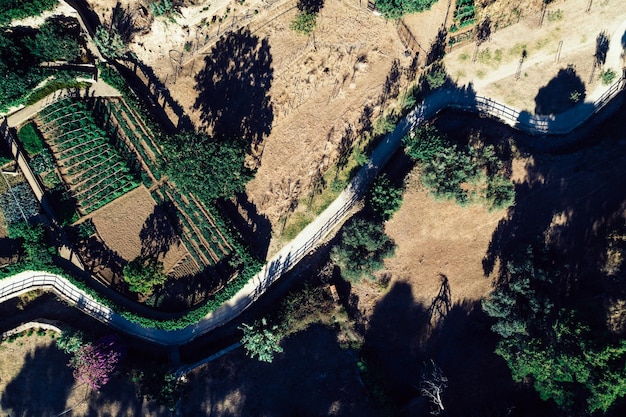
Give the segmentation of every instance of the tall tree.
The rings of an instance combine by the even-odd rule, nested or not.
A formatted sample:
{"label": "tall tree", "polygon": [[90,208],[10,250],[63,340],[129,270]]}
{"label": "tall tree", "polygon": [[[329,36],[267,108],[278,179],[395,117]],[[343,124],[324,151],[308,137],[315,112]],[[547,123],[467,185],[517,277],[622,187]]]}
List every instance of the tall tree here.
{"label": "tall tree", "polygon": [[217,140],[199,132],[185,131],[176,135],[166,137],[164,145],[168,159],[166,169],[169,176],[180,186],[205,201],[210,202],[220,198],[228,198],[239,192],[243,191],[246,183],[253,178],[253,172],[245,166],[245,150],[248,145],[244,141],[231,139]]}

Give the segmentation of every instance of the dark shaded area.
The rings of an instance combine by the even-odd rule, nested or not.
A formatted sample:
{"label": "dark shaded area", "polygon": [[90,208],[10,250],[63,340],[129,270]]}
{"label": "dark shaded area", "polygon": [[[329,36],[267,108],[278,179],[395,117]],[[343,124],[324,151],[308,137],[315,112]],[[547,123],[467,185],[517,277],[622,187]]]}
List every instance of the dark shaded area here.
{"label": "dark shaded area", "polygon": [[271,223],[267,217],[259,213],[255,204],[250,201],[245,193],[237,193],[233,199],[221,200],[216,201],[221,213],[237,213],[240,215],[230,215],[229,219],[241,234],[245,242],[247,242],[253,254],[259,259],[266,259],[272,231]]}
{"label": "dark shaded area", "polygon": [[[309,417],[333,415],[349,417],[353,416],[372,417],[378,415],[359,380],[356,358],[351,350],[338,347],[334,330],[318,325],[312,325],[308,330],[294,335],[283,341],[284,352],[276,356],[273,363],[269,364],[246,358],[242,348],[207,365],[203,372],[190,375],[190,386],[194,388],[182,405],[182,415],[219,415],[223,417],[270,415],[274,417],[291,417],[296,416]],[[232,400],[233,392],[237,392],[237,401]],[[230,403],[228,408],[223,406]]]}
{"label": "dark shaded area", "polygon": [[486,275],[492,272],[498,259],[502,268],[512,258],[520,246],[534,241],[536,237],[547,233],[550,242],[570,259],[569,267],[573,276],[585,271],[596,271],[600,253],[606,246],[605,238],[607,229],[623,215],[626,204],[626,191],[622,185],[626,158],[622,121],[626,113],[623,106],[616,114],[603,124],[596,127],[583,142],[555,154],[537,154],[526,164],[527,180],[517,184],[515,205],[510,208],[506,219],[502,220],[495,231],[483,263]]}
{"label": "dark shaded area", "polygon": [[490,17],[488,14],[481,23],[477,25],[476,37],[477,41],[476,40],[478,46],[485,42],[489,40],[492,32],[491,21]]}
{"label": "dark shaded area", "polygon": [[380,105],[385,104],[388,99],[392,99],[398,96],[399,92],[401,75],[399,59],[394,59],[394,60],[385,81],[381,95],[380,100]]}
{"label": "dark shaded area", "polygon": [[[448,379],[448,385],[443,395],[443,401],[446,408],[445,415],[481,415],[486,412],[493,413],[488,415],[507,415],[508,410],[523,404],[528,399],[520,400],[520,394],[511,380],[509,371],[504,361],[494,353],[497,338],[490,330],[490,322],[482,312],[478,301],[466,301],[451,305],[447,279],[443,279],[439,294],[428,307],[416,301],[413,297],[411,287],[405,283],[396,283],[376,306],[366,333],[362,354],[369,367],[365,380],[371,393],[377,386],[384,393],[380,398],[390,407],[394,415],[405,416],[428,415],[432,408],[418,390],[423,364],[431,359],[441,368]],[[446,306],[447,312],[437,321],[431,321],[432,306]],[[533,409],[533,413],[517,414],[532,417],[546,415]]]}
{"label": "dark shaded area", "polygon": [[427,66],[441,59],[445,56],[447,44],[447,35],[448,33],[446,28],[442,26],[439,30],[436,37],[433,41],[427,54],[426,61],[426,66]]}
{"label": "dark shaded area", "polygon": [[566,68],[561,69],[555,77],[545,86],[540,88],[535,100],[536,105],[535,110],[535,114],[540,115],[545,115],[562,113],[579,103],[583,103],[586,95],[584,83],[577,73],[574,67],[570,65]]}
{"label": "dark shaded area", "polygon": [[298,10],[302,12],[306,12],[316,14],[323,8],[324,4],[324,0],[297,0],[297,6]]}
{"label": "dark shaded area", "polygon": [[7,237],[2,237],[4,238],[0,238],[0,266],[13,263],[18,260],[21,246],[19,240],[11,239]]}
{"label": "dark shaded area", "polygon": [[595,65],[599,67],[605,64],[610,44],[610,40],[606,31],[602,31],[596,38],[596,49],[594,55]]}
{"label": "dark shaded area", "polygon": [[62,225],[68,225],[74,222],[78,217],[78,203],[75,197],[71,193],[64,183],[60,183],[60,184],[48,191],[46,197],[51,202],[54,213]]}
{"label": "dark shaded area", "polygon": [[64,411],[68,397],[74,382],[71,369],[65,366],[70,357],[53,345],[46,347],[37,347],[33,353],[27,354],[23,367],[15,378],[8,383],[0,399],[3,410],[12,410],[14,415],[25,417],[40,417],[46,415],[55,415]]}
{"label": "dark shaded area", "polygon": [[[145,64],[132,55],[125,64],[114,63],[116,68],[124,78],[127,84],[140,99],[151,116],[153,121],[158,122],[162,129],[169,133],[174,133],[180,130],[189,129],[192,125],[182,106],[174,99],[166,86],[156,75],[151,67]],[[167,107],[175,114],[178,119],[176,123],[172,121],[166,111]],[[147,80],[147,85],[143,80],[139,74],[143,75]]]}
{"label": "dark shaded area", "polygon": [[175,313],[183,312],[194,306],[204,301],[222,287],[231,278],[233,271],[229,263],[230,257],[222,258],[217,264],[205,268],[198,274],[182,277],[175,280],[168,280],[157,290],[151,298],[150,304],[155,306],[160,312]]}
{"label": "dark shaded area", "polygon": [[273,78],[272,58],[268,40],[259,38],[246,29],[241,29],[224,36],[212,49],[205,59],[205,68],[201,70],[195,78],[198,97],[194,106],[201,111],[201,119],[217,138],[242,139],[255,148],[260,145],[264,137],[270,133],[273,120],[273,108],[268,94]]}
{"label": "dark shaded area", "polygon": [[182,231],[179,217],[171,213],[176,213],[176,209],[173,203],[169,201],[164,201],[154,207],[154,210],[146,220],[140,232],[141,246],[141,257],[155,260],[167,253],[171,246],[179,244]]}
{"label": "dark shaded area", "polygon": [[[137,23],[137,19],[138,17],[146,23],[150,21],[149,11],[143,7],[137,7],[132,13],[128,4],[125,8],[118,1],[111,12],[111,17],[110,26],[116,29],[125,44],[131,42],[136,34],[142,34],[149,33],[149,27],[140,27]],[[139,17],[134,15],[139,14]]]}

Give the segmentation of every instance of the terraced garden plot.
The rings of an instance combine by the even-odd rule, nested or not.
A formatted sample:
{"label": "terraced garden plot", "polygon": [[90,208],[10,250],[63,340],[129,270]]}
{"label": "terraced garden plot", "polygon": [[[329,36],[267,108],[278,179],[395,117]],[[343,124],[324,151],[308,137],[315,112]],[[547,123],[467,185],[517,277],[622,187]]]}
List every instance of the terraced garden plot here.
{"label": "terraced garden plot", "polygon": [[106,126],[107,133],[118,138],[134,151],[139,161],[140,169],[147,175],[147,182],[144,178],[144,183],[148,187],[155,183],[162,177],[159,168],[159,161],[162,154],[149,129],[136,115],[124,101],[116,98],[105,98],[97,101],[95,108],[96,112],[102,117],[104,126]]}
{"label": "terraced garden plot", "polygon": [[159,203],[167,201],[172,203],[175,208],[182,227],[181,238],[195,263],[202,267],[214,265],[229,255],[234,250],[220,231],[212,216],[201,203],[192,196],[184,196],[168,184],[167,184],[152,193],[154,199]]}
{"label": "terraced garden plot", "polygon": [[53,152],[56,162],[78,205],[79,212],[85,215],[103,206],[136,187],[138,183],[126,160],[121,153],[129,151],[116,148],[107,134],[97,124],[91,111],[84,102],[71,99],[66,99],[50,105],[39,114],[39,128],[42,132],[48,145]]}

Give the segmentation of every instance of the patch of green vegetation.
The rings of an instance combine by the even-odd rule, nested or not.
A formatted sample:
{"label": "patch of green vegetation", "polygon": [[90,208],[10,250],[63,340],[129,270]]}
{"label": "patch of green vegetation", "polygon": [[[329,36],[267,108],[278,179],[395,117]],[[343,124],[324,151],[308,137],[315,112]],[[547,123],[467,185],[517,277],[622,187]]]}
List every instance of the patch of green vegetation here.
{"label": "patch of green vegetation", "polygon": [[563,12],[560,8],[556,10],[548,11],[547,13],[547,17],[549,22],[554,22],[561,21],[563,18]]}
{"label": "patch of green vegetation", "polygon": [[527,50],[527,44],[525,43],[516,43],[513,47],[509,49],[508,54],[509,55],[517,58],[521,57],[525,50],[526,52]]}
{"label": "patch of green vegetation", "polygon": [[43,138],[42,137],[35,127],[35,125],[31,122],[22,127],[18,132],[18,137],[21,143],[26,151],[31,157],[38,154],[43,150],[44,146]]}
{"label": "patch of green vegetation", "polygon": [[534,49],[539,50],[543,48],[550,42],[550,38],[542,38],[538,40],[537,40],[534,45]]}
{"label": "patch of green vegetation", "polygon": [[333,247],[331,253],[331,259],[340,269],[342,277],[348,281],[359,282],[364,276],[373,280],[375,272],[383,268],[385,259],[393,255],[395,250],[395,244],[391,238],[385,234],[383,226],[379,222],[356,218],[349,221],[342,231],[339,244]]}
{"label": "patch of green vegetation", "polygon": [[58,0],[22,0],[18,1],[12,0],[0,0],[0,27],[5,25],[13,20],[18,20],[33,16],[39,16],[42,12],[54,9],[59,4]]}
{"label": "patch of green vegetation", "polygon": [[497,155],[493,146],[483,144],[478,137],[473,139],[474,143],[461,147],[450,142],[448,138],[432,126],[423,126],[411,132],[403,140],[405,151],[409,157],[418,162],[421,173],[420,177],[422,182],[436,197],[455,200],[458,204],[479,203],[485,203],[489,209],[498,209],[507,207],[514,202],[514,186],[506,175],[503,163]]}
{"label": "patch of green vegetation", "polygon": [[312,33],[316,26],[317,14],[309,12],[305,10],[299,12],[291,23],[290,28],[299,34],[308,35]]}
{"label": "patch of green vegetation", "polygon": [[379,0],[375,3],[377,8],[385,18],[394,20],[399,19],[406,14],[421,12],[429,9],[438,0]]}
{"label": "patch of green vegetation", "polygon": [[615,71],[613,69],[609,68],[599,73],[599,77],[603,85],[608,85],[612,83],[615,79],[617,75]]}
{"label": "patch of green vegetation", "polygon": [[468,60],[470,58],[469,54],[465,53],[463,53],[459,55],[459,60],[463,62]]}

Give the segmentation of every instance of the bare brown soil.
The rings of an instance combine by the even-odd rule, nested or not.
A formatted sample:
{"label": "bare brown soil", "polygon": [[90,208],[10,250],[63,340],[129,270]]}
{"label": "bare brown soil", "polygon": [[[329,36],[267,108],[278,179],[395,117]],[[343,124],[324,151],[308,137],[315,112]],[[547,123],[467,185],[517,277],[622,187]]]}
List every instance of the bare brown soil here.
{"label": "bare brown soil", "polygon": [[[143,248],[151,242],[142,241],[141,234],[147,220],[154,211],[156,204],[145,186],[141,185],[139,187],[98,210],[86,217],[92,219],[98,233],[109,249],[116,251],[125,261],[131,261],[140,255]],[[172,244],[162,259],[165,271],[168,271],[188,252],[179,240],[178,243]]]}

